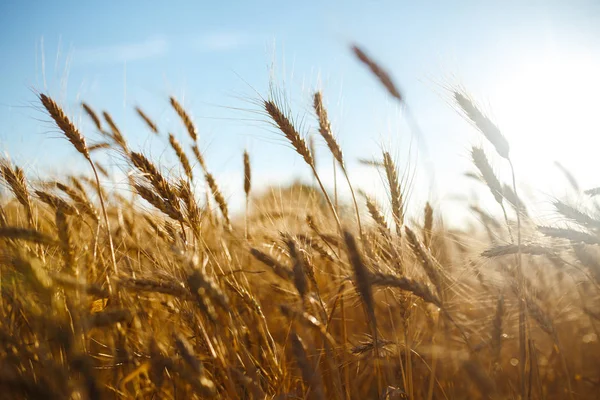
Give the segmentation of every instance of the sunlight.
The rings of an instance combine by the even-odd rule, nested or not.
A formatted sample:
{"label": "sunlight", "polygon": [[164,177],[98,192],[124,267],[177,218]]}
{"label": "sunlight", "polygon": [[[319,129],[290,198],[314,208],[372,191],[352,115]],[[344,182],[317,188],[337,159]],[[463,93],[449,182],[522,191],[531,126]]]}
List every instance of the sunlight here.
{"label": "sunlight", "polygon": [[597,114],[600,109],[600,78],[598,74],[600,62],[583,54],[565,54],[546,55],[526,61],[517,69],[507,71],[505,79],[499,79],[500,84],[493,91],[492,103],[493,116],[513,146],[512,154],[523,170],[531,171],[536,180],[545,183],[551,183],[555,171],[547,171],[550,164],[556,160],[560,161],[573,171],[585,184],[594,184],[592,178],[596,168],[590,168],[589,160],[593,159],[600,142],[600,121]]}

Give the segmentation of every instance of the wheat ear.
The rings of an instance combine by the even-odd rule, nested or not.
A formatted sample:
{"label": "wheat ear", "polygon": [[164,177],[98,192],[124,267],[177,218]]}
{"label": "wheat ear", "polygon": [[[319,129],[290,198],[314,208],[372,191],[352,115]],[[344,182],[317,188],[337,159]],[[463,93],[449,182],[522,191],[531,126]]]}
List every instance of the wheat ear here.
{"label": "wheat ear", "polygon": [[102,189],[96,167],[92,161],[83,136],[73,124],[54,100],[44,94],[40,94],[39,97],[42,103],[59,128],[76,149],[79,152],[84,156],[90,165],[94,175],[98,192],[106,228],[106,232],[109,243],[113,272],[117,273],[117,266],[109,220],[102,194]]}
{"label": "wheat ear", "polygon": [[334,206],[316,170],[314,159],[305,141],[296,129],[290,120],[281,109],[277,106],[275,102],[270,100],[264,100],[263,104],[266,111],[276,125],[292,145],[298,154],[302,156],[311,169],[315,178],[316,179],[333,215],[340,232],[342,231],[342,226]]}
{"label": "wheat ear", "polygon": [[189,135],[194,142],[197,142],[198,139],[197,130],[192,120],[183,107],[177,100],[175,97],[170,97],[170,102],[173,108],[176,112],[184,124]]}
{"label": "wheat ear", "polygon": [[252,181],[251,176],[251,170],[250,157],[248,151],[244,150],[243,156],[244,174],[244,182],[245,204],[245,213],[244,217],[245,233],[245,238],[248,239],[248,217],[250,196],[251,186]]}
{"label": "wheat ear", "polygon": [[135,109],[137,113],[140,117],[154,134],[158,134],[159,133],[157,125],[154,122],[140,107],[136,106]]}
{"label": "wheat ear", "polygon": [[350,190],[354,206],[360,236],[363,240],[363,232],[361,222],[360,213],[354,190],[352,185],[345,165],[341,148],[337,141],[333,135],[327,111],[323,104],[322,93],[318,91],[313,95],[313,106],[319,122],[319,131],[326,143],[335,160],[336,160],[340,167]]}
{"label": "wheat ear", "polygon": [[352,45],[352,50],[357,58],[370,69],[372,73],[376,76],[381,83],[387,90],[391,96],[395,98],[402,103],[403,99],[401,94],[397,87],[394,83],[387,71],[376,62],[359,47],[356,45]]}
{"label": "wheat ear", "polygon": [[82,103],[81,105],[86,113],[92,121],[96,127],[98,131],[103,131],[102,126],[100,118],[98,116],[94,110],[86,103]]}
{"label": "wheat ear", "polygon": [[12,167],[8,160],[0,158],[0,175],[13,193],[20,204],[24,207],[30,227],[34,228],[34,222],[32,205],[28,187],[27,186],[27,182],[23,170],[17,166]]}
{"label": "wheat ear", "polygon": [[190,181],[193,179],[192,169],[189,160],[187,156],[183,150],[180,144],[174,136],[173,134],[169,134],[169,141],[179,160],[183,168],[186,175]]}
{"label": "wheat ear", "polygon": [[384,167],[389,187],[390,193],[392,215],[398,237],[402,237],[402,226],[404,222],[403,201],[397,170],[392,158],[388,152],[383,152],[383,157]]}

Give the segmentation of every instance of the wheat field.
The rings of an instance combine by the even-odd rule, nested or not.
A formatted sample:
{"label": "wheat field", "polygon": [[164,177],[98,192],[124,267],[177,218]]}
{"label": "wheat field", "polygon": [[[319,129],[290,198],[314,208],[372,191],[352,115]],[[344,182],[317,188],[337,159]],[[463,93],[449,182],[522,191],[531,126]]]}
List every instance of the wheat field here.
{"label": "wheat field", "polygon": [[[0,159],[0,178],[6,194],[0,204],[0,398],[147,399],[592,399],[600,397],[600,349],[597,330],[600,317],[600,216],[594,198],[600,190],[592,189],[580,194],[588,200],[576,206],[556,199],[554,226],[538,226],[530,215],[531,206],[520,200],[510,156],[510,145],[498,128],[462,90],[451,92],[457,109],[481,132],[487,148],[472,147],[474,185],[480,185],[495,201],[496,214],[471,205],[481,223],[478,228],[446,229],[443,215],[428,203],[420,205],[423,214],[411,220],[405,216],[406,183],[390,151],[364,155],[386,180],[389,204],[381,204],[355,186],[326,110],[325,93],[314,92],[312,121],[326,146],[352,196],[340,204],[321,182],[311,147],[277,95],[258,100],[262,115],[287,142],[314,178],[315,186],[299,184],[255,193],[252,183],[252,154],[242,153],[244,179],[238,185],[246,200],[244,213],[233,213],[202,153],[197,127],[185,108],[172,96],[169,103],[189,136],[184,144],[169,134],[169,143],[180,164],[177,168],[157,163],[131,146],[109,113],[96,114],[92,105],[82,103],[83,110],[96,127],[94,132],[81,132],[50,95],[39,93],[39,101],[48,118],[87,162],[89,169],[51,180],[35,180],[7,158]],[[351,50],[390,98],[401,106],[405,99],[385,69],[360,47]],[[106,189],[107,172],[95,159],[98,152],[111,153],[129,172],[127,194]],[[502,183],[492,168],[490,158],[511,168],[514,180]],[[166,135],[141,108],[135,108],[151,135]],[[103,139],[92,144],[92,134]],[[198,191],[200,181],[208,190]]]}

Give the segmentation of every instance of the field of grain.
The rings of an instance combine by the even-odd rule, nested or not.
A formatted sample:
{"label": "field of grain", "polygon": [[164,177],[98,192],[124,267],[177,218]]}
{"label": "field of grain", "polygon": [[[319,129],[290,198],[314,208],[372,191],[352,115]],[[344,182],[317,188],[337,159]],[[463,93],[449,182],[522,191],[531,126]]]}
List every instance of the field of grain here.
{"label": "field of grain", "polygon": [[[487,148],[472,147],[474,185],[480,185],[497,204],[495,215],[471,206],[481,223],[478,229],[444,229],[443,216],[427,202],[416,220],[405,219],[406,182],[389,152],[364,155],[387,181],[389,204],[380,204],[354,186],[343,154],[331,126],[322,93],[314,92],[312,121],[340,171],[338,185],[349,186],[351,195],[343,205],[326,189],[316,169],[311,147],[290,117],[289,106],[274,94],[259,100],[262,114],[286,141],[314,176],[315,186],[298,184],[255,193],[252,186],[252,154],[243,152],[244,180],[238,184],[246,199],[245,213],[234,215],[203,156],[195,123],[175,97],[169,101],[189,136],[184,144],[169,134],[169,142],[180,163],[177,169],[157,163],[128,145],[127,139],[109,113],[97,114],[92,105],[81,104],[103,141],[90,142],[91,133],[80,131],[51,96],[39,93],[39,105],[90,168],[52,181],[35,180],[7,158],[0,159],[0,180],[7,193],[0,203],[0,399],[17,398],[314,399],[595,399],[600,394],[600,347],[597,330],[600,318],[600,218],[595,198],[600,189],[583,191],[577,207],[557,198],[553,226],[538,226],[530,216],[530,205],[520,202],[507,139],[464,91],[451,92],[457,109],[483,134]],[[98,152],[109,152],[130,172],[128,192],[106,191],[104,167],[94,160]],[[359,47],[352,48],[356,58],[390,96],[402,106],[404,99],[385,69]],[[491,158],[512,168],[513,181],[501,183],[491,166]],[[152,135],[165,135],[142,109],[137,110]],[[209,191],[196,190],[203,180]]]}

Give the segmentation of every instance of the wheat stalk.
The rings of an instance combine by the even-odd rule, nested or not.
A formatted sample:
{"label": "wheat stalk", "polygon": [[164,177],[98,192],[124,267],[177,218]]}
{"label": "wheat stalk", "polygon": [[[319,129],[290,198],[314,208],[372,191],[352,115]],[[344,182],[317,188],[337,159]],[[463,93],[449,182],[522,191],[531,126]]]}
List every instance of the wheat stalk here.
{"label": "wheat stalk", "polygon": [[504,296],[500,294],[497,299],[495,312],[493,322],[491,339],[491,343],[494,362],[498,363],[500,359],[500,354],[502,345],[503,325],[505,310]]}
{"label": "wheat stalk", "polygon": [[312,398],[316,400],[325,399],[322,379],[320,374],[314,370],[308,359],[304,346],[298,335],[294,331],[290,336],[294,357],[301,371],[304,383],[310,393]]}
{"label": "wheat stalk", "polygon": [[102,194],[101,187],[96,167],[92,161],[83,136],[68,118],[60,107],[49,97],[44,94],[39,95],[40,100],[58,127],[73,145],[77,151],[83,155],[89,163],[94,175],[101,205],[105,224],[107,237],[109,241],[111,260],[114,272],[117,273],[117,267],[109,221]]}

